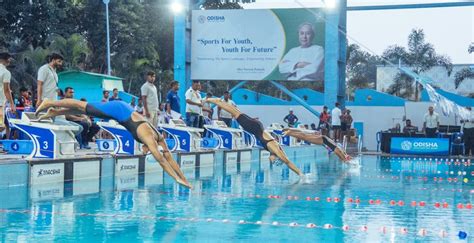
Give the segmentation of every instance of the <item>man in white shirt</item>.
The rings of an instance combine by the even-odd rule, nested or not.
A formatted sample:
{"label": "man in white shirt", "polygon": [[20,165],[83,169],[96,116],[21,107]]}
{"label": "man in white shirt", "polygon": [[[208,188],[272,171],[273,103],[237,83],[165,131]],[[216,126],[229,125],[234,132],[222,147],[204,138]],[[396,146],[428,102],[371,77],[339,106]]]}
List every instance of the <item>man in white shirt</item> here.
{"label": "man in white shirt", "polygon": [[279,69],[280,73],[286,76],[287,80],[310,81],[318,81],[323,80],[324,72],[324,49],[320,46],[312,44],[315,34],[314,28],[311,23],[305,22],[300,25],[298,29],[298,38],[300,43],[299,47],[292,48],[283,58],[279,65]]}
{"label": "man in white shirt", "polygon": [[439,125],[439,117],[438,113],[434,112],[434,110],[433,106],[430,106],[427,113],[424,116],[424,123],[423,127],[425,132],[426,137],[427,137],[431,138],[436,137],[436,132],[438,131]]}
{"label": "man in white shirt", "polygon": [[[231,127],[232,125],[232,115],[228,112],[218,107],[218,119],[225,122],[228,127]],[[227,91],[225,91],[224,94],[222,101],[229,104],[233,106],[237,106],[236,105],[230,98],[230,93]]]}
{"label": "man in white shirt", "polygon": [[158,123],[159,109],[159,104],[157,90],[156,86],[154,84],[156,77],[155,72],[149,70],[146,77],[146,82],[142,85],[141,89],[141,93],[143,105],[144,115],[149,121],[152,124],[156,127]]}
{"label": "man in white shirt", "polygon": [[341,119],[342,113],[340,107],[339,109],[340,105],[337,101],[335,104],[335,108],[332,109],[331,114],[331,123],[334,134],[334,139],[336,142],[341,140]]}
{"label": "man in white shirt", "polygon": [[464,124],[463,127],[463,134],[465,146],[465,151],[464,155],[468,156],[470,155],[474,155],[474,112],[471,107],[465,107],[470,111],[470,115],[467,120],[462,120],[460,121]]}
{"label": "man in white shirt", "polygon": [[16,112],[16,108],[12,98],[10,85],[11,79],[11,75],[10,71],[8,71],[6,67],[10,65],[12,57],[8,52],[0,52],[0,133],[5,129],[4,112],[5,107],[7,101],[12,112]]}
{"label": "man in white shirt", "polygon": [[202,127],[202,117],[201,119],[202,113],[202,99],[200,93],[200,87],[201,89],[200,81],[196,80],[193,80],[192,86],[189,88],[185,94],[186,102],[186,120],[187,126],[194,127]]}
{"label": "man in white shirt", "polygon": [[38,71],[37,86],[37,96],[38,98],[36,107],[38,107],[45,98],[52,100],[57,100],[58,92],[57,94],[58,89],[57,85],[58,81],[57,69],[63,65],[63,60],[64,60],[63,56],[57,53],[52,53],[48,58],[48,63],[40,67]]}

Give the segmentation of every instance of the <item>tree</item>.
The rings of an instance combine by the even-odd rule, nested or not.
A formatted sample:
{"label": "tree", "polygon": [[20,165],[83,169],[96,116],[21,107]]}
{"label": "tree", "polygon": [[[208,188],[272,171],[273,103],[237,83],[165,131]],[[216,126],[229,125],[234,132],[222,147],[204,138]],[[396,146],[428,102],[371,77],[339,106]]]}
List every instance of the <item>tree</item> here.
{"label": "tree", "polygon": [[[403,64],[408,66],[417,74],[427,71],[433,67],[439,65],[445,67],[445,68],[450,76],[453,66],[449,57],[437,54],[434,49],[433,45],[425,42],[425,35],[423,29],[413,29],[408,38],[408,50],[403,47],[395,45],[388,47],[383,54],[383,58],[393,63],[398,63],[399,61]],[[394,78],[394,83],[389,89],[389,93],[393,94],[397,93],[397,88],[402,87],[407,89],[403,92],[399,92],[402,97],[410,98],[413,93],[417,102],[419,95],[420,84],[415,83],[412,78],[403,74],[399,74]],[[409,86],[414,86],[414,92],[409,91]]]}
{"label": "tree", "polygon": [[61,53],[64,57],[65,61],[63,68],[68,69],[76,69],[83,70],[88,59],[91,53],[90,49],[89,49],[87,40],[82,36],[78,34],[71,34],[67,39],[59,35],[53,35],[48,39],[49,43],[48,48],[53,51]]}
{"label": "tree", "polygon": [[[474,70],[468,67],[462,69],[455,74],[455,80],[454,78],[455,85],[456,90],[462,82],[466,79],[474,79]],[[473,53],[474,51],[474,42],[469,46],[468,51],[469,53]]]}
{"label": "tree", "polygon": [[380,58],[360,49],[360,47],[356,44],[352,44],[347,47],[346,67],[347,83],[348,88],[347,92],[351,97],[356,89],[369,88],[375,88],[377,65],[381,63]]}

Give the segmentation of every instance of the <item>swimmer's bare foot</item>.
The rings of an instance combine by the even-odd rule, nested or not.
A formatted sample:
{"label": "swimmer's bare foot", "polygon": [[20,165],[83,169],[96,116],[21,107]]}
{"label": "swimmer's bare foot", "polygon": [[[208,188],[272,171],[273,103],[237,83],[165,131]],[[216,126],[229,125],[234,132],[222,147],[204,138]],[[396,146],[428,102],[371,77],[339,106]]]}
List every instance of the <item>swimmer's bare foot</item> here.
{"label": "swimmer's bare foot", "polygon": [[50,118],[57,116],[57,112],[58,113],[60,109],[50,108],[47,113],[43,114],[42,115],[38,117],[38,121],[39,121]]}
{"label": "swimmer's bare foot", "polygon": [[52,106],[51,105],[52,101],[48,99],[44,99],[41,103],[39,107],[38,106],[35,112],[35,116],[38,116],[39,113],[47,109]]}

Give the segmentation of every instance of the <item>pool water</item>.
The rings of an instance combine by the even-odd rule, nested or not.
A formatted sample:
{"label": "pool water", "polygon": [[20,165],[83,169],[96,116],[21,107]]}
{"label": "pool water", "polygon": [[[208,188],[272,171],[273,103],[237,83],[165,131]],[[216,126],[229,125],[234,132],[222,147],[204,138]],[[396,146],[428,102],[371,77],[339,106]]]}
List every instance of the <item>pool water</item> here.
{"label": "pool water", "polygon": [[201,176],[191,180],[195,188],[191,191],[179,187],[167,177],[163,180],[153,174],[122,178],[106,178],[107,183],[101,182],[100,192],[74,196],[79,191],[95,191],[99,188],[97,181],[76,181],[61,188],[54,185],[43,185],[41,190],[21,186],[2,188],[4,197],[9,203],[0,203],[0,242],[21,241],[37,242],[42,241],[122,242],[141,241],[183,242],[276,241],[282,242],[291,241],[305,242],[326,241],[338,242],[423,241],[471,241],[474,230],[474,213],[472,208],[474,188],[471,165],[464,161],[439,160],[420,158],[394,158],[371,156],[360,157],[360,167],[343,165],[332,155],[316,159],[312,156],[295,158],[295,163],[308,175],[301,181],[285,166],[270,166],[267,161],[254,160],[247,164],[241,164],[236,172],[227,173],[222,161],[217,163],[211,168],[199,168]]}

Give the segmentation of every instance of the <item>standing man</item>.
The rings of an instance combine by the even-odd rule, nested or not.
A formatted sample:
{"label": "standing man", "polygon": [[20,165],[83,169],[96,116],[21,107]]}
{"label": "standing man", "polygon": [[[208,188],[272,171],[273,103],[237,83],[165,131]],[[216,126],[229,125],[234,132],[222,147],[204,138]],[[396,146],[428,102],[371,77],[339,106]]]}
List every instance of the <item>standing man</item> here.
{"label": "standing man", "polygon": [[155,72],[149,71],[146,76],[146,82],[142,85],[141,89],[141,93],[143,105],[144,115],[152,125],[156,127],[158,123],[159,107],[158,97],[157,90],[156,86],[154,84],[156,77]]}
{"label": "standing man", "polygon": [[187,126],[194,127],[200,127],[200,116],[202,116],[202,99],[200,93],[200,81],[197,80],[193,80],[192,86],[189,88],[185,94],[186,100],[186,120]]}
{"label": "standing man", "polygon": [[210,103],[204,101],[207,100],[205,99],[212,98],[213,94],[211,92],[207,92],[205,97],[202,102],[203,104],[203,115],[205,119],[212,120],[213,114],[213,110]]}
{"label": "standing man", "polygon": [[36,106],[37,108],[45,98],[52,100],[57,100],[58,92],[58,86],[57,88],[58,80],[57,69],[61,67],[64,59],[62,55],[57,53],[52,53],[48,58],[48,63],[40,67],[38,71],[37,86],[37,96],[38,98]]}
{"label": "standing man", "polygon": [[113,91],[113,96],[109,98],[109,101],[120,100],[121,100],[123,99],[119,98],[118,94],[119,92],[117,88],[114,88]]}
{"label": "standing man", "polygon": [[179,86],[179,82],[177,81],[172,81],[170,87],[171,85],[171,87],[167,95],[166,102],[166,112],[174,119],[178,119],[181,117],[180,110],[180,99],[178,95]]}
{"label": "standing man", "polygon": [[439,117],[438,113],[434,112],[434,110],[433,106],[430,106],[427,113],[424,115],[424,123],[423,127],[425,132],[426,137],[431,138],[435,137],[439,127]]}
{"label": "standing man", "polygon": [[463,128],[463,132],[465,147],[464,155],[468,156],[471,155],[469,154],[474,155],[474,112],[473,112],[471,107],[466,107],[470,112],[470,117],[466,120],[461,120],[464,124]]}
{"label": "standing man", "polygon": [[337,102],[335,103],[335,107],[331,112],[331,118],[332,118],[331,122],[332,128],[334,132],[334,138],[335,142],[340,141],[341,139],[341,119],[342,113],[340,108],[340,104]]}
{"label": "standing man", "polygon": [[[221,107],[218,107],[218,119],[225,122],[228,127],[231,127],[232,125],[232,115],[228,112],[225,110],[221,109]],[[229,104],[230,105],[236,107],[236,104],[230,99],[230,95],[229,91],[225,91],[224,94],[222,101]]]}
{"label": "standing man", "polygon": [[298,121],[299,120],[295,114],[294,116],[293,109],[290,108],[289,113],[289,114],[285,116],[283,120],[284,120],[284,122],[288,124],[288,127],[294,127],[294,126]]}
{"label": "standing man", "polygon": [[[5,68],[10,65],[12,57],[8,52],[0,52],[0,133],[5,129],[4,112],[7,100],[9,102],[10,108],[12,112],[16,112],[16,108],[14,103],[10,86],[11,77],[11,73]],[[7,135],[8,137],[8,132]]]}

